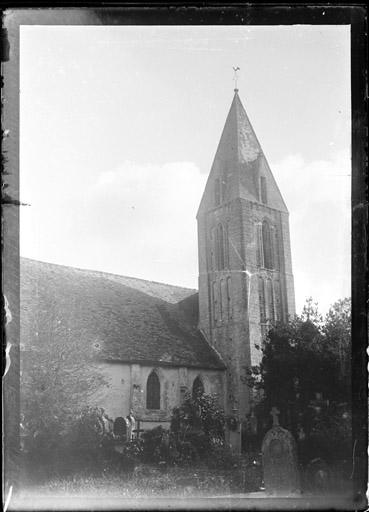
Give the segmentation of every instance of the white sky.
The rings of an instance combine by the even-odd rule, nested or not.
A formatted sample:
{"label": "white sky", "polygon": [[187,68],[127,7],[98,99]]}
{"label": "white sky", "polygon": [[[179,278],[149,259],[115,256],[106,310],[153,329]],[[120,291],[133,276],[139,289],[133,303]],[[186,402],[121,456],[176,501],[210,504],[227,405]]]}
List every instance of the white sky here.
{"label": "white sky", "polygon": [[103,26],[21,26],[20,200],[31,204],[21,208],[21,255],[40,260],[99,270],[197,288],[197,231],[195,215],[233,96],[232,66],[240,66],[239,93],[289,209],[293,265],[298,313],[308,295],[314,297],[323,312],[337,299],[350,295],[350,188],[351,184],[350,37],[349,26],[290,26],[268,27],[216,26],[177,27]]}

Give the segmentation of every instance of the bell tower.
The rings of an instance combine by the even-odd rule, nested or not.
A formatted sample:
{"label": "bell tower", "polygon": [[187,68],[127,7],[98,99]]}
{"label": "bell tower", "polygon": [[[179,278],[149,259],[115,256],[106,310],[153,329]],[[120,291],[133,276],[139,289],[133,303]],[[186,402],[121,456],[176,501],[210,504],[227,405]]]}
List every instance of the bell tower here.
{"label": "bell tower", "polygon": [[240,99],[237,87],[234,95],[197,214],[199,262],[199,326],[210,344],[220,353],[227,367],[226,414],[238,418],[238,429],[229,433],[230,442],[235,450],[241,450],[241,424],[250,409],[252,398],[251,391],[245,381],[246,369],[260,362],[261,354],[260,347],[265,333],[271,323],[286,320],[295,313],[295,306],[289,230],[289,213]]}

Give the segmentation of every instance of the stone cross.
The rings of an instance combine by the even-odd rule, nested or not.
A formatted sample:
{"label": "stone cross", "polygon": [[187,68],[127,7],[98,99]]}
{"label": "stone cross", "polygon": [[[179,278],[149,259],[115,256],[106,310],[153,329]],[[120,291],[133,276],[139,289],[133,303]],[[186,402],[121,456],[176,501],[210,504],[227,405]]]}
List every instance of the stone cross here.
{"label": "stone cross", "polygon": [[280,412],[277,407],[273,407],[271,410],[270,414],[272,415],[273,419],[273,427],[278,426],[279,426],[279,420],[278,416],[280,413]]}

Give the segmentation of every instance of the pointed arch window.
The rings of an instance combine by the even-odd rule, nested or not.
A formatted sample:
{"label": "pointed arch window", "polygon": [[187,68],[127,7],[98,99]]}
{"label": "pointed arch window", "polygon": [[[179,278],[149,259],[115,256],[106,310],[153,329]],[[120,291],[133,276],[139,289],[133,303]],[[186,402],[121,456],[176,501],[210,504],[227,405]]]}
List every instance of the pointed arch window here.
{"label": "pointed arch window", "polygon": [[122,417],[117,417],[114,422],[113,428],[113,432],[115,436],[126,439],[127,435],[127,425],[125,419]]}
{"label": "pointed arch window", "polygon": [[221,186],[219,178],[216,178],[214,182],[214,200],[215,206],[218,206],[220,204],[221,198]]}
{"label": "pointed arch window", "polygon": [[217,257],[218,263],[218,270],[223,270],[224,268],[225,261],[224,252],[224,229],[222,224],[219,224],[217,230],[217,242],[218,240],[217,247],[217,251],[218,259]]}
{"label": "pointed arch window", "polygon": [[271,279],[267,279],[266,288],[267,292],[267,296],[268,316],[268,320],[272,322],[276,321],[275,320],[274,303],[273,287],[273,283]]}
{"label": "pointed arch window", "polygon": [[146,408],[149,409],[156,410],[160,409],[160,381],[157,373],[153,370],[150,374],[147,380],[146,391]]}
{"label": "pointed arch window", "polygon": [[226,198],[226,173],[223,173],[222,177],[221,178],[221,187],[220,185],[221,193],[221,201],[224,202]]}
{"label": "pointed arch window", "polygon": [[213,321],[214,325],[216,324],[218,317],[218,300],[217,283],[213,281],[212,286],[213,306]]}
{"label": "pointed arch window", "polygon": [[211,268],[213,271],[216,270],[216,260],[217,242],[216,229],[214,226],[211,230],[211,239],[210,243],[211,251]]}
{"label": "pointed arch window", "polygon": [[204,393],[204,386],[202,381],[200,377],[198,375],[193,382],[192,391],[193,398],[196,398]]}
{"label": "pointed arch window", "polygon": [[228,277],[227,280],[227,304],[228,318],[231,319],[232,317],[232,305],[231,298],[232,288],[231,277]]}
{"label": "pointed arch window", "polygon": [[260,179],[260,197],[261,201],[263,204],[267,204],[267,189],[266,178],[263,176],[261,176]]}
{"label": "pointed arch window", "polygon": [[259,297],[260,317],[260,322],[261,324],[265,324],[266,320],[266,312],[265,295],[264,280],[260,275],[259,278]]}
{"label": "pointed arch window", "polygon": [[225,268],[229,268],[229,252],[230,254],[229,245],[229,223],[228,221],[225,225],[224,234],[224,264]]}
{"label": "pointed arch window", "polygon": [[279,250],[279,243],[277,230],[275,228],[274,232],[273,243],[273,258],[274,268],[278,270],[280,269]]}
{"label": "pointed arch window", "polygon": [[222,321],[223,317],[223,309],[224,305],[223,302],[224,298],[223,287],[223,281],[222,279],[219,283],[219,320]]}
{"label": "pointed arch window", "polygon": [[267,221],[263,221],[262,226],[262,239],[263,251],[264,267],[268,269],[272,269],[273,267],[272,246],[271,239],[271,235],[269,223]]}

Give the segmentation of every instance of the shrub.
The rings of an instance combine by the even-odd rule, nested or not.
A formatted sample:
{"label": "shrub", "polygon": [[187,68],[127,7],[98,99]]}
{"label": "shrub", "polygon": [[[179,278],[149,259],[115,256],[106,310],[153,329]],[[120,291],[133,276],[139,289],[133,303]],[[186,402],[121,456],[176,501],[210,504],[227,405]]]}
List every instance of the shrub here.
{"label": "shrub", "polygon": [[230,470],[238,467],[240,461],[239,456],[232,453],[229,447],[225,445],[221,446],[214,444],[208,456],[206,461],[208,468],[213,469]]}

